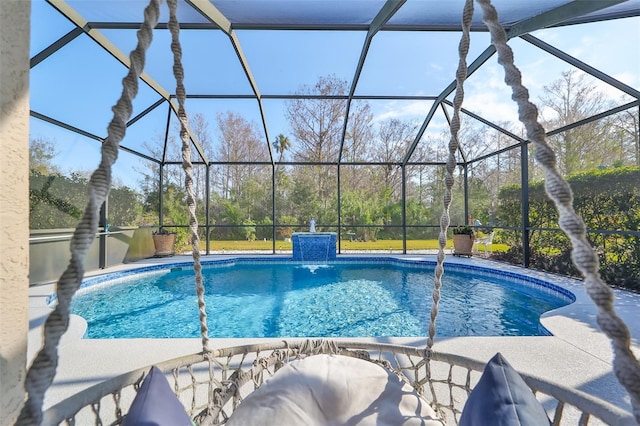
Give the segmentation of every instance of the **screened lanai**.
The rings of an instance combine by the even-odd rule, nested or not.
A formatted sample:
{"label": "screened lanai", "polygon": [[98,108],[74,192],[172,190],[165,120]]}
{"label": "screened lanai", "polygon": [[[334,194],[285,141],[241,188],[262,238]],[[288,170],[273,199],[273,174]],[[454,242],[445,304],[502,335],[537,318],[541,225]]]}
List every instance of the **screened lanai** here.
{"label": "screened lanai", "polygon": [[[432,259],[430,242],[438,235],[454,97],[462,1],[197,1],[179,2],[188,119],[201,247],[212,262],[236,258],[217,254],[264,253],[275,259],[289,259],[291,234],[311,228],[337,233],[337,253],[395,253],[398,262]],[[20,384],[43,384],[47,378],[24,368],[47,333],[52,293],[66,298],[66,287],[54,283],[69,260],[70,240],[86,203],[89,177],[99,162],[114,104],[120,95],[145,4],[137,1],[35,1],[0,2],[2,65],[2,201],[3,255],[0,300],[3,408],[17,415],[24,397]],[[638,53],[640,1],[495,1],[530,93],[557,156],[557,168],[573,187],[575,208],[587,224],[588,238],[600,260],[602,278],[608,283],[638,289],[640,169]],[[536,153],[523,130],[488,35],[476,11],[473,20],[463,112],[454,176],[451,228],[469,226],[478,237],[494,236],[489,252],[476,250],[470,259],[447,258],[447,272],[459,267],[482,274],[488,264],[502,276],[518,275],[525,281],[553,275],[477,258],[481,257],[572,275],[569,245],[545,192]],[[83,265],[90,279],[153,267],[179,265],[186,257],[154,259],[153,236],[163,230],[177,233],[176,254],[187,252],[187,214],[167,16],[163,8],[113,173],[109,199],[102,205],[99,224]],[[553,276],[576,302],[539,320],[553,335],[506,338],[438,338],[435,355],[471,362],[476,373],[496,350],[503,351],[524,375],[542,376],[544,383],[563,381],[565,396],[601,396],[623,410],[612,417],[630,419],[629,407],[638,408],[618,383],[616,358],[621,351],[637,364],[637,341],[623,331],[623,324],[610,328],[595,323],[614,309],[604,297],[591,304],[580,280]],[[33,363],[59,370],[44,407],[90,386],[127,371],[130,392],[156,362],[168,373],[169,357],[200,351],[196,339],[91,340],[75,317],[62,342],[53,337],[55,358],[43,349]],[[401,350],[383,358],[410,360],[409,343],[418,359],[430,361],[435,318],[433,307],[428,336],[397,339],[370,335],[352,346],[356,358],[383,342]],[[234,387],[227,374],[234,361],[221,341],[209,352],[202,314],[202,351],[194,354],[209,363],[197,373],[224,371],[219,381]],[[637,336],[637,294],[614,288],[616,307]],[[276,346],[248,345],[254,348],[318,353],[304,343],[281,341]],[[125,399],[118,389],[106,397],[121,421]],[[254,360],[238,345],[239,370]],[[213,369],[209,353],[228,359]],[[553,410],[554,423],[565,404],[562,397]],[[569,415],[583,425],[588,410]],[[188,382],[198,383],[188,360]],[[85,407],[89,411],[101,411],[101,402]],[[437,287],[434,283],[433,302],[437,314]],[[18,30],[29,26],[30,39]],[[203,393],[217,395],[210,385]]]}
{"label": "screened lanai", "polygon": [[[308,230],[312,217],[318,230],[338,233],[337,253],[367,252],[406,253],[427,252],[438,235],[461,24],[462,1],[193,1],[180,1],[178,6],[198,218],[203,253],[290,253],[292,232]],[[601,253],[604,267],[612,261],[611,282],[638,285],[640,154],[638,123],[640,118],[640,0],[569,1],[565,0],[523,1],[494,1],[533,100],[537,104],[551,144],[557,149],[559,168],[574,184],[578,209],[586,218],[590,240]],[[146,1],[32,1],[30,96],[30,249],[32,260],[46,255],[48,262],[31,262],[31,282],[55,279],[66,264],[68,239],[85,205],[85,190],[90,172],[97,166],[113,104],[120,94]],[[502,76],[488,32],[477,10],[473,22],[450,226],[473,225],[479,236],[494,235],[492,257],[517,264],[561,270],[568,264],[569,246],[543,193],[542,176]],[[113,175],[113,187],[103,209],[99,232],[88,262],[93,269],[154,255],[150,237],[160,229],[177,233],[176,251],[186,250],[188,224],[168,20],[165,10],[156,28]]]}

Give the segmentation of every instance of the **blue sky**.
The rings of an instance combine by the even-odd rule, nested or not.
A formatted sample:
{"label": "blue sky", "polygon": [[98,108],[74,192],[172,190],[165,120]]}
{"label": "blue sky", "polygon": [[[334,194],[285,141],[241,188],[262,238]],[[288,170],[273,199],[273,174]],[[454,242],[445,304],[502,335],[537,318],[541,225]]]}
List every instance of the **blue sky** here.
{"label": "blue sky", "polygon": [[[119,96],[126,69],[83,34],[31,70],[31,109],[81,128],[99,136],[106,136],[106,127],[112,116],[110,109]],[[353,78],[365,34],[361,32],[277,31],[237,31],[238,37],[262,95],[295,93],[302,85],[313,85],[320,76],[333,75],[349,81]],[[457,63],[458,33],[440,33],[380,32],[375,36],[356,90],[356,95],[436,95],[452,81]],[[533,35],[559,48],[636,89],[640,88],[640,17],[621,20],[537,31]],[[191,93],[252,94],[227,36],[216,32],[181,31],[186,89]],[[489,120],[510,121],[517,117],[507,88],[502,81],[502,71],[493,58],[466,82],[465,107]],[[58,154],[55,160],[63,170],[93,170],[99,161],[99,143],[31,118],[31,137],[55,140]],[[572,67],[520,39],[511,42],[517,64],[534,101],[541,95],[542,89]],[[74,27],[43,2],[33,1],[32,26],[32,56]],[[228,100],[212,101],[190,100],[187,105],[189,114],[201,113],[208,117],[214,134],[215,113],[231,111],[259,123],[259,112],[255,100]],[[164,31],[157,34],[149,51],[145,70],[171,93],[175,84],[172,76],[168,34]],[[370,101],[376,121],[392,118],[422,122],[432,103],[423,101]],[[164,130],[167,108],[163,106],[130,128],[123,145],[145,152],[142,142],[153,143]],[[264,100],[271,141],[280,133],[291,134],[283,115],[285,101]],[[122,154],[114,169],[119,182],[134,186],[139,178],[134,171],[143,167],[134,155]],[[135,46],[135,31],[103,30],[103,34],[126,54]],[[144,84],[134,104],[135,115],[159,99],[158,95]],[[470,62],[489,44],[488,34],[474,32],[469,57]],[[621,92],[606,85],[595,82],[613,100],[621,104]],[[443,126],[443,119],[434,123],[434,133]]]}

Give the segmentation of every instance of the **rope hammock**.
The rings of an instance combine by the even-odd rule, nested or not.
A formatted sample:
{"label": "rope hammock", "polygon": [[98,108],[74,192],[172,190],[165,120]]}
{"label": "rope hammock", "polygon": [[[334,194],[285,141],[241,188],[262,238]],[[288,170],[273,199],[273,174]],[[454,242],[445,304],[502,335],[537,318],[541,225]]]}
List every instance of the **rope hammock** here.
{"label": "rope hammock", "polygon": [[[442,211],[432,307],[426,348],[358,342],[321,340],[284,341],[210,350],[199,249],[199,241],[187,116],[184,107],[186,96],[176,13],[177,0],[167,0],[176,85],[187,202],[202,341],[202,352],[159,363],[157,367],[173,375],[173,389],[196,424],[221,424],[226,422],[244,398],[290,361],[320,354],[338,354],[367,360],[386,367],[407,382],[448,423],[457,424],[463,407],[484,364],[469,358],[433,351],[441,288],[453,185],[464,84],[467,74],[466,56],[469,48],[470,29],[474,8],[473,0],[466,0],[462,16],[462,37],[460,42],[453,117],[451,122]],[[132,100],[138,92],[138,81],[160,12],[160,0],[152,0],[144,12],[144,22],[137,34],[138,42],[130,57],[130,68],[123,82],[122,95],[113,108],[113,118],[108,127],[108,134],[102,146],[102,160],[88,183],[89,200],[83,216],[72,237],[70,264],[57,282],[57,305],[44,324],[43,345],[30,367],[25,380],[27,399],[18,420],[17,425],[74,423],[76,418],[89,410],[96,424],[120,424],[150,368],[146,367],[116,377],[87,389],[42,412],[44,394],[53,381],[58,362],[58,345],[69,324],[69,305],[84,276],[84,260],[97,230],[100,207],[107,198],[111,183],[111,167],[117,158],[119,145],[125,134],[126,123],[132,112]],[[529,100],[528,92],[521,82],[521,75],[513,62],[513,55],[495,9],[488,0],[476,0],[482,9],[483,18],[498,54],[498,62],[505,69],[505,83],[512,88],[512,97],[518,106],[519,117],[535,147],[535,157],[544,170],[546,191],[558,209],[560,226],[573,243],[573,262],[584,276],[584,286],[598,309],[597,323],[612,342],[615,375],[631,397],[632,414],[583,392],[523,374],[526,383],[540,398],[554,401],[552,424],[560,424],[565,412],[577,411],[580,424],[586,424],[592,415],[610,424],[640,424],[640,364],[631,351],[629,330],[613,309],[613,291],[600,279],[598,258],[587,240],[585,224],[572,207],[572,191],[555,166],[555,155],[545,140],[545,131],[537,120],[537,109]]]}

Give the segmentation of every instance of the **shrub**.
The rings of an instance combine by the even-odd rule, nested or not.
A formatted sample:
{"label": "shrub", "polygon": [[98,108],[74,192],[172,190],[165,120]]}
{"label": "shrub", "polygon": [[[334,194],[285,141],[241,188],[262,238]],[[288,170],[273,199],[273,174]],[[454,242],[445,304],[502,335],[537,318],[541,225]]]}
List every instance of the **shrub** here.
{"label": "shrub", "polygon": [[[629,289],[640,290],[640,204],[640,167],[625,167],[613,169],[585,171],[566,177],[574,192],[574,209],[584,220],[588,230],[588,237],[593,247],[597,250],[600,260],[602,277],[608,284],[624,286]],[[540,269],[570,275],[578,274],[570,259],[571,246],[568,239],[558,228],[558,215],[552,202],[546,195],[543,182],[534,182],[529,185],[529,219],[531,228],[548,228],[530,230],[531,266]],[[520,223],[521,207],[521,192],[519,184],[502,187],[499,194],[498,216],[501,224],[508,225]],[[512,242],[516,248],[501,256],[512,260],[519,256],[521,262],[521,253],[516,255],[517,247],[523,244],[518,230],[504,230],[505,234]]]}

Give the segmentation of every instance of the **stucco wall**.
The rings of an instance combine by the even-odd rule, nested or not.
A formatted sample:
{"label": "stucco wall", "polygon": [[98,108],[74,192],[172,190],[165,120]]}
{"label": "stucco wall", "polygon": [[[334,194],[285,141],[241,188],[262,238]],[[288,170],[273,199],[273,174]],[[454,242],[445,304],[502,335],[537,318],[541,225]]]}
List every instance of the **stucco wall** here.
{"label": "stucco wall", "polygon": [[0,274],[0,424],[6,425],[14,423],[24,398],[23,385],[26,367],[28,320],[28,249],[29,229],[28,214],[29,210],[28,197],[29,84],[29,46],[31,1],[27,0],[1,0],[0,8],[0,153]]}

